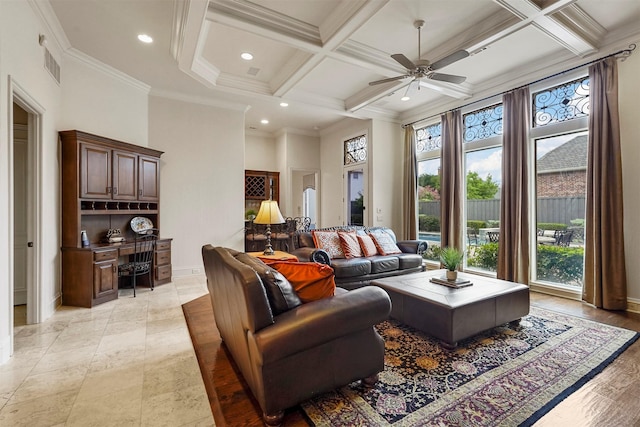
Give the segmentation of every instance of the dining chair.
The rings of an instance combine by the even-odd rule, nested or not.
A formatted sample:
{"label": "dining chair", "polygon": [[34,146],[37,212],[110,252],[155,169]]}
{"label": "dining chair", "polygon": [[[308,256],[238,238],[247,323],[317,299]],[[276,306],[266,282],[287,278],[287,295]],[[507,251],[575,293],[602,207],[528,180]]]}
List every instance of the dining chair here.
{"label": "dining chair", "polygon": [[129,262],[119,265],[118,270],[119,277],[130,277],[133,288],[133,296],[136,297],[136,285],[138,277],[147,275],[149,284],[152,292],[154,288],[153,273],[152,275],[153,265],[153,260],[158,234],[158,229],[147,229],[140,233],[135,233],[134,242],[134,253],[129,256]]}

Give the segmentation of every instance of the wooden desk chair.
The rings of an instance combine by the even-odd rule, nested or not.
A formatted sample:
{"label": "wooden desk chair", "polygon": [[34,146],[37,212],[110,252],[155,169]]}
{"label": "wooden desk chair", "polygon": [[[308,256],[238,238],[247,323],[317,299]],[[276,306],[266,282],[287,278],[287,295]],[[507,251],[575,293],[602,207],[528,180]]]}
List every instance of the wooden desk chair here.
{"label": "wooden desk chair", "polygon": [[151,290],[154,290],[154,284],[152,271],[153,261],[158,234],[158,229],[148,229],[145,234],[135,233],[134,246],[134,253],[129,256],[129,262],[118,266],[118,273],[119,277],[127,277],[131,279],[133,289],[134,297],[136,297],[136,287],[137,277],[147,275]]}

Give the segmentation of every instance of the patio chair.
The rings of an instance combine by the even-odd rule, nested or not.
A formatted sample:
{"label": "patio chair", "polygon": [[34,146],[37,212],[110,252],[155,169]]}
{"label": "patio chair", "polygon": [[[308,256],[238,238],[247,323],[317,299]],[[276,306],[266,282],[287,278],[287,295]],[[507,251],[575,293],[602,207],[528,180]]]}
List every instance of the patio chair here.
{"label": "patio chair", "polygon": [[487,233],[487,237],[489,242],[493,242],[495,243],[499,242],[499,240],[500,232],[496,231],[488,231]]}
{"label": "patio chair", "polygon": [[573,230],[569,230],[567,231],[559,231],[557,232],[556,241],[556,245],[559,246],[565,247],[569,247],[572,239],[573,234]]}
{"label": "patio chair", "polygon": [[468,241],[468,245],[471,246],[477,246],[479,241],[479,230],[475,228],[468,228],[467,231]]}

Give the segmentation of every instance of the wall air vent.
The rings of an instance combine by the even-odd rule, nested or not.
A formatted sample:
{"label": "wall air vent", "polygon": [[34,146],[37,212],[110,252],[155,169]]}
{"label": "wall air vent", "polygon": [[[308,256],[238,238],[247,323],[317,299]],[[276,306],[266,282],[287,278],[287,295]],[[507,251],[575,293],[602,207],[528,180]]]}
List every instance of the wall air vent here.
{"label": "wall air vent", "polygon": [[46,47],[44,50],[44,61],[45,67],[58,84],[60,83],[60,67],[58,63],[50,52]]}
{"label": "wall air vent", "polygon": [[259,68],[254,67],[250,67],[246,73],[252,76],[256,76],[260,70]]}

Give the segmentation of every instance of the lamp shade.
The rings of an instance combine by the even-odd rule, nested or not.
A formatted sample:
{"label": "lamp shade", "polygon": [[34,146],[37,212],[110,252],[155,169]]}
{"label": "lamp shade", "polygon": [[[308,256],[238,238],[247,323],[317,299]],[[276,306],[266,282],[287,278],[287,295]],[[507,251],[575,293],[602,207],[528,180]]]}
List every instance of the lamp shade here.
{"label": "lamp shade", "polygon": [[263,200],[261,204],[259,211],[255,219],[254,218],[254,223],[259,224],[281,224],[285,222],[285,221],[279,209],[277,201],[271,200]]}

